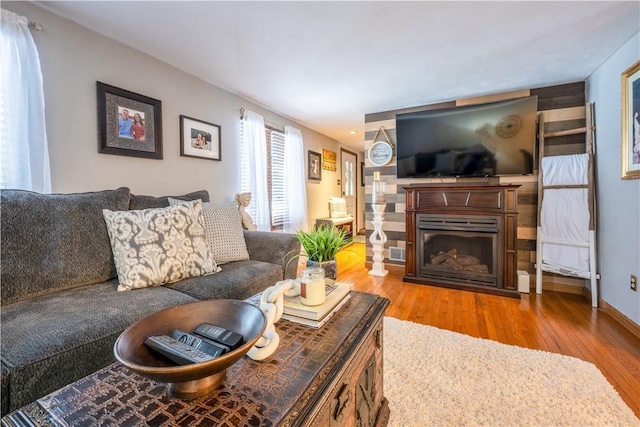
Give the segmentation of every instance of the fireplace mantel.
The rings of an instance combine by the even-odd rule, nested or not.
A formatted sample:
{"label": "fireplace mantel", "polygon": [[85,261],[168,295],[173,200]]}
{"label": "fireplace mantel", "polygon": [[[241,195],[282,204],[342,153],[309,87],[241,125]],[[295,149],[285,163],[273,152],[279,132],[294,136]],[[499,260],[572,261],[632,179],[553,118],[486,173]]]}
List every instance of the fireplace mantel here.
{"label": "fireplace mantel", "polygon": [[[514,297],[520,296],[517,290],[517,196],[516,192],[519,185],[453,184],[442,184],[414,185],[404,187],[406,194],[406,258],[404,281],[448,287]],[[465,280],[464,274],[452,273],[450,277],[442,277],[444,273],[440,271],[433,275],[424,274],[425,254],[423,254],[424,236],[424,218],[445,218],[444,223],[459,221],[472,224],[478,221],[490,220],[497,225],[493,229],[493,248],[495,260],[492,280],[484,284],[482,274],[478,274],[478,280],[469,279]],[[451,229],[464,231],[464,227],[458,227],[454,225]],[[445,221],[452,218],[459,218],[453,221]]]}

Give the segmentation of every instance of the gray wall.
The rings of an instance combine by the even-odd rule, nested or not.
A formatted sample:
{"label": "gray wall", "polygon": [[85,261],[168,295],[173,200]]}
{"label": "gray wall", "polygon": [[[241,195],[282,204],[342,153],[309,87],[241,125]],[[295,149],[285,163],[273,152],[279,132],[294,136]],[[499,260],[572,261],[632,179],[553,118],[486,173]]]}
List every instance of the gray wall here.
{"label": "gray wall", "polygon": [[587,81],[587,94],[589,101],[595,103],[596,113],[596,123],[598,226],[597,230],[599,267],[601,276],[600,285],[601,298],[637,324],[640,324],[640,292],[631,292],[629,284],[630,274],[640,275],[640,179],[628,180],[621,180],[621,75],[626,69],[640,59],[640,34],[637,34],[591,75]]}
{"label": "gray wall", "polygon": [[[2,2],[2,7],[43,24],[42,31],[31,30],[39,52],[44,77],[45,103],[53,192],[80,192],[128,186],[133,193],[159,195],[184,193],[199,189],[208,189],[213,200],[231,200],[239,188],[239,144],[240,108],[244,107],[261,114],[269,121],[302,129],[305,146],[305,163],[307,149],[319,152],[324,148],[339,152],[340,143],[290,120],[115,41],[27,2]],[[98,153],[96,98],[96,80],[162,101],[163,121],[164,160],[154,160]],[[180,156],[179,115],[185,115],[222,126],[222,162]],[[309,221],[313,225],[315,218],[328,216],[328,197],[341,194],[337,181],[341,172],[323,171],[322,182],[308,181]]]}

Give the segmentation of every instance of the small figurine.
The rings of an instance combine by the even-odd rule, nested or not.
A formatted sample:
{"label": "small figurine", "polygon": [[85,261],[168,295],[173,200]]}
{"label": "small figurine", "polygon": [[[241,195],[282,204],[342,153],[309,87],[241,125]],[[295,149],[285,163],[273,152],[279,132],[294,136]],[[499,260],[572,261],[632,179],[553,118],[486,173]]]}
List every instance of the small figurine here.
{"label": "small figurine", "polygon": [[245,192],[243,193],[237,193],[235,196],[235,200],[238,205],[239,211],[241,218],[243,228],[247,230],[257,230],[257,226],[254,224],[253,220],[250,215],[246,212],[245,208],[249,206],[251,199],[251,192]]}

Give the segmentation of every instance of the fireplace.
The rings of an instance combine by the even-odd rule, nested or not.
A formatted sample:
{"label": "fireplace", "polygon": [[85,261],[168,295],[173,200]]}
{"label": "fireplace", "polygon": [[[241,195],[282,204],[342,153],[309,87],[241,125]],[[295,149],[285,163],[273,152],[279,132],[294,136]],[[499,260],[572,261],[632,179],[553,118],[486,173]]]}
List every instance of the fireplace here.
{"label": "fireplace", "polygon": [[405,186],[407,201],[406,217],[407,231],[407,257],[405,281],[443,286],[510,296],[519,297],[516,288],[517,281],[516,272],[517,263],[516,244],[517,218],[515,186],[465,185],[449,185],[436,184],[427,186]]}
{"label": "fireplace", "polygon": [[442,280],[496,287],[498,282],[498,225],[499,219],[495,217],[481,217],[449,215],[436,215],[422,214],[417,216],[418,230],[417,243],[418,247],[419,273],[420,277],[427,279]]}

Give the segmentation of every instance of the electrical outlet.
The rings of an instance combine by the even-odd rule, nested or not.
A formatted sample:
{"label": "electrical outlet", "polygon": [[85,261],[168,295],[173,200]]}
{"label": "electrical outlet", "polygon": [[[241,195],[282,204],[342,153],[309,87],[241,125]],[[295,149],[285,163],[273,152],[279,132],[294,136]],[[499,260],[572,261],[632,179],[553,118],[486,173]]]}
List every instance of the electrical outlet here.
{"label": "electrical outlet", "polygon": [[637,287],[638,281],[637,276],[632,274],[630,277],[630,286],[631,290],[636,291],[637,291]]}

